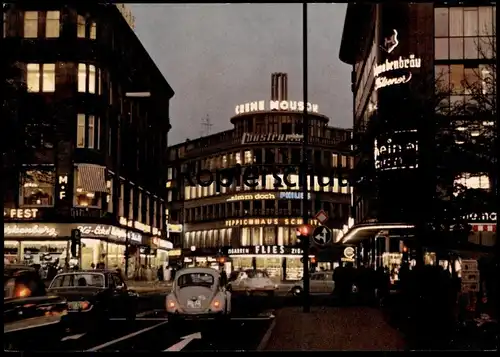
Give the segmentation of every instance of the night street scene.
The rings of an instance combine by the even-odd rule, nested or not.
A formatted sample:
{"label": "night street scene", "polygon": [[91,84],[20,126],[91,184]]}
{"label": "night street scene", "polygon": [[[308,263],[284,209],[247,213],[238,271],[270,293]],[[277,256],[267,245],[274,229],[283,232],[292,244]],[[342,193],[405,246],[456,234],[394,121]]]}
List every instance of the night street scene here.
{"label": "night street scene", "polygon": [[231,4],[140,3],[19,1],[3,4],[2,49],[2,183],[4,214],[4,351],[41,352],[284,351],[493,351],[498,349],[499,249],[496,232],[498,216],[498,145],[496,1],[476,1]]}

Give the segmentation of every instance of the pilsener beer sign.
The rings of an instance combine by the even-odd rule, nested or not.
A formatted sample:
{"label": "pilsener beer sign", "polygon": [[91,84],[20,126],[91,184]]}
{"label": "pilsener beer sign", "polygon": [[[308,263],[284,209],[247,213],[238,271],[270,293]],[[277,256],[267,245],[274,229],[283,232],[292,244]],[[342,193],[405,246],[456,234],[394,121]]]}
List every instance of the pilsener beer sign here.
{"label": "pilsener beer sign", "polygon": [[[240,104],[235,107],[235,111],[236,115],[244,114],[253,112],[264,111],[297,111],[301,112],[304,111],[304,101],[291,101],[285,100],[281,101],[271,100],[267,102],[263,100],[259,100],[261,101],[256,101]],[[319,105],[308,102],[307,105],[307,111],[314,113],[319,113]]]}

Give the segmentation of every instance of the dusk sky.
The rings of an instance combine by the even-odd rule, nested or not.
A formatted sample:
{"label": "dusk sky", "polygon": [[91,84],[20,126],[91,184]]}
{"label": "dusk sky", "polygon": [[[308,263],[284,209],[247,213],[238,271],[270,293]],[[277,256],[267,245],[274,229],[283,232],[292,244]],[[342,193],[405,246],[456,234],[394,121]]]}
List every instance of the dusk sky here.
{"label": "dusk sky", "polygon": [[[212,123],[211,133],[231,129],[230,119],[234,114],[235,105],[246,102],[270,98],[272,72],[288,72],[290,100],[302,100],[302,4],[129,4],[135,18],[137,35],[174,90],[175,95],[171,102],[170,118],[173,127],[169,136],[169,146],[198,137],[202,134],[201,120],[208,115]],[[330,118],[330,125],[348,128],[352,126],[350,79],[350,67],[338,60],[338,54],[347,4],[309,4],[309,101],[319,105],[319,111]]]}

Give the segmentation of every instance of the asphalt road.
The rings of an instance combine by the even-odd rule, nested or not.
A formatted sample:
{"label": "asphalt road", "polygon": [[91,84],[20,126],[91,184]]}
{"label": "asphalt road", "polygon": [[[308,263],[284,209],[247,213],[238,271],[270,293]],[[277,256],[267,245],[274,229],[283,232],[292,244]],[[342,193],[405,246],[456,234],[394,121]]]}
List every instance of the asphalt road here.
{"label": "asphalt road", "polygon": [[26,345],[21,345],[24,351],[148,351],[180,350],[185,351],[193,350],[200,351],[249,351],[256,350],[258,346],[274,318],[273,312],[274,300],[266,297],[256,297],[234,296],[233,301],[233,312],[230,321],[223,322],[209,321],[199,321],[180,323],[169,322],[164,310],[165,298],[165,294],[144,294],[140,295],[139,311],[135,321],[127,321],[123,319],[113,319],[105,326],[101,326],[97,329],[64,337],[60,342],[49,341],[43,336],[48,335],[40,330],[40,338]]}

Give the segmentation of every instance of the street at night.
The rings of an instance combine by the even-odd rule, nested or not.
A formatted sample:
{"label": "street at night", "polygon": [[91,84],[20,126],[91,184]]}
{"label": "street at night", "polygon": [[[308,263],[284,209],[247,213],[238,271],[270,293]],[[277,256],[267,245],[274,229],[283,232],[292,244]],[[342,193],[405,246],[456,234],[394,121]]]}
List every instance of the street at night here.
{"label": "street at night", "polygon": [[326,3],[215,4],[82,2],[67,4],[18,1],[2,4],[2,161],[4,285],[4,351],[33,352],[329,351],[486,351],[498,349],[499,256],[498,226],[498,109],[496,1],[370,2]]}

